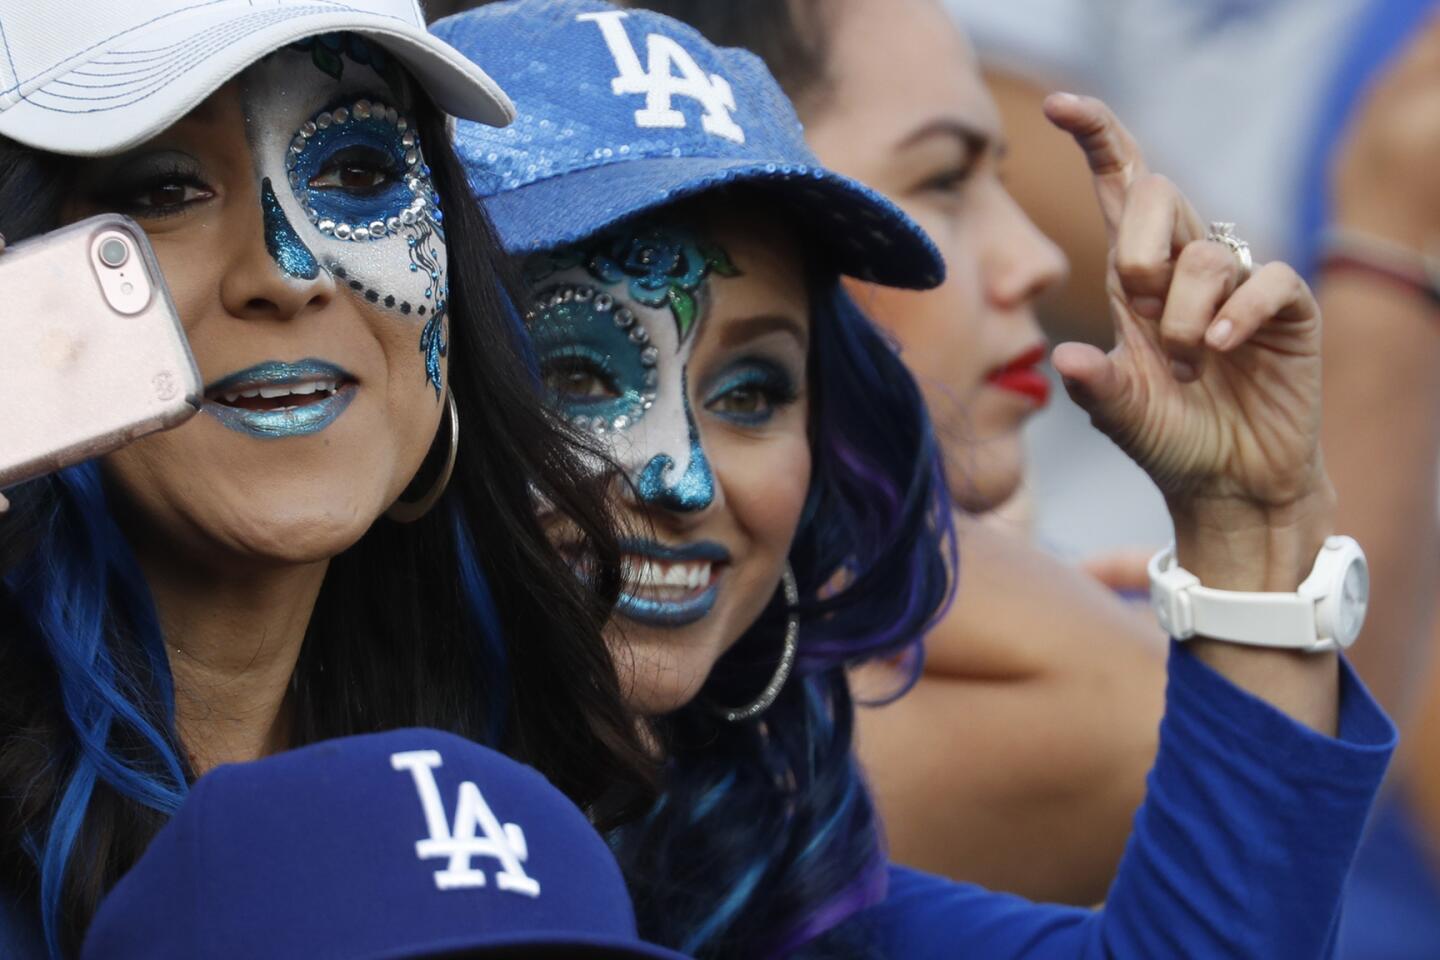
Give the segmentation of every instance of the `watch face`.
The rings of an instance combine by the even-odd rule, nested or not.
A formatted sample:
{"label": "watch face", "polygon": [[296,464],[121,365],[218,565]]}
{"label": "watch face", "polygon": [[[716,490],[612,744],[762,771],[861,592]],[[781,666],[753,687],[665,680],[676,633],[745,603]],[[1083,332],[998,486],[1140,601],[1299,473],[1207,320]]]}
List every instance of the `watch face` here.
{"label": "watch face", "polygon": [[1338,639],[1347,644],[1357,637],[1364,623],[1368,602],[1369,583],[1368,570],[1364,561],[1357,558],[1348,565],[1343,579],[1340,608],[1340,629],[1342,636]]}

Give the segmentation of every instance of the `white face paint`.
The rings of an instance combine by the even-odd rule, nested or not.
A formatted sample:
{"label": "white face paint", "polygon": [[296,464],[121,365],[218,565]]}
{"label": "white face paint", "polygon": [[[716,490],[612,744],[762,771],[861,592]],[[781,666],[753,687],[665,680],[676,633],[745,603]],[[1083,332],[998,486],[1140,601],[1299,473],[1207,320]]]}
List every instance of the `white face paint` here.
{"label": "white face paint", "polygon": [[526,267],[534,302],[527,317],[540,365],[558,413],[604,440],[607,454],[628,473],[641,499],[650,505],[681,512],[705,509],[713,499],[715,481],[701,444],[688,394],[687,369],[703,318],[708,274],[733,275],[735,271],[724,251],[672,229],[641,224],[573,248],[534,257]]}
{"label": "white face paint", "polygon": [[415,130],[405,78],[384,52],[351,35],[333,35],[308,41],[306,48],[285,48],[248,69],[243,78],[247,128],[260,182],[267,248],[287,276],[311,278],[326,269],[350,292],[416,326],[417,344],[426,379],[441,396],[441,358],[447,353],[446,306],[448,291],[443,216]]}

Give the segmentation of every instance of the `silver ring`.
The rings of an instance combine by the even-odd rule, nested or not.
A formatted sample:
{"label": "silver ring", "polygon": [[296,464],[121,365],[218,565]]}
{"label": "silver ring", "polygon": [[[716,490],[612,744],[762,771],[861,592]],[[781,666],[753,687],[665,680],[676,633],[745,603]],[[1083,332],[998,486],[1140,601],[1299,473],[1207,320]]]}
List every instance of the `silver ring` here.
{"label": "silver ring", "polygon": [[1235,223],[1215,221],[1209,224],[1206,240],[1221,243],[1231,250],[1238,260],[1240,268],[1239,282],[1243,283],[1251,274],[1253,267],[1253,260],[1249,244],[1235,233]]}

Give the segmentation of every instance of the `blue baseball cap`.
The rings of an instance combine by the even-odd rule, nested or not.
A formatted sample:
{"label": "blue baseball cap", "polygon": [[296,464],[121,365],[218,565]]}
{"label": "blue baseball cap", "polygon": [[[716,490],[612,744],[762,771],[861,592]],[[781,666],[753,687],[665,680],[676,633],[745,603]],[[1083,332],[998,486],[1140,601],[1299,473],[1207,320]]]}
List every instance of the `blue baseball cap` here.
{"label": "blue baseball cap", "polygon": [[929,237],[892,202],[859,183],[824,169],[808,147],[793,107],[760,59],[746,50],[716,47],[690,26],[647,10],[622,10],[598,0],[513,0],[467,11],[432,24],[432,32],[486,69],[516,103],[517,120],[502,130],[460,119],[454,140],[475,194],[484,202],[509,252],[523,254],[571,244],[631,217],[722,187],[742,185],[765,191],[785,205],[804,234],[830,250],[837,271],[865,280],[912,289],[934,287],[944,278],[944,262]]}
{"label": "blue baseball cap", "polygon": [[370,960],[489,955],[684,960],[680,955],[640,941],[622,875],[608,847],[579,810],[538,772],[460,737],[434,730],[412,729],[326,741],[255,762],[218,767],[197,782],[185,804],[101,905],[84,944],[81,960],[257,960]]}

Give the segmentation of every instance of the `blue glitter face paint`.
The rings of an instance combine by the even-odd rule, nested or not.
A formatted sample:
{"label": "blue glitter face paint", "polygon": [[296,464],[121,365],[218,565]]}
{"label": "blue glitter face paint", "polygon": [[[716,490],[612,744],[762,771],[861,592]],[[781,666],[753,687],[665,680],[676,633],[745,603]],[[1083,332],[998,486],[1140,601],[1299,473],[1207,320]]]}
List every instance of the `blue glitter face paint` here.
{"label": "blue glitter face paint", "polygon": [[275,194],[270,180],[266,178],[262,183],[261,199],[265,240],[267,250],[286,275],[298,279],[313,280],[319,275],[319,266],[313,255],[296,233],[285,214]]}
{"label": "blue glitter face paint", "polygon": [[274,361],[259,364],[227,376],[207,387],[202,409],[230,429],[260,439],[278,439],[310,435],[324,430],[344,412],[355,395],[354,377],[342,368],[322,360],[309,359],[291,363]]}
{"label": "blue glitter face paint", "polygon": [[706,508],[713,502],[715,483],[713,474],[703,449],[688,398],[688,377],[682,373],[682,397],[685,416],[688,428],[689,460],[684,472],[677,477],[674,470],[675,460],[667,454],[658,454],[648,462],[636,482],[637,490],[642,502],[675,512],[697,512]]}
{"label": "blue glitter face paint", "polygon": [[268,223],[289,223],[298,243],[271,249],[288,276],[306,277],[293,271],[302,248],[352,295],[416,328],[420,378],[441,399],[444,359],[448,353],[448,261],[441,206],[412,121],[403,107],[408,100],[403,73],[361,38],[346,36],[334,43],[282,50],[246,70],[244,95],[247,120],[260,177],[278,187],[262,197]]}

